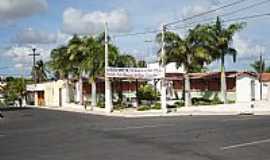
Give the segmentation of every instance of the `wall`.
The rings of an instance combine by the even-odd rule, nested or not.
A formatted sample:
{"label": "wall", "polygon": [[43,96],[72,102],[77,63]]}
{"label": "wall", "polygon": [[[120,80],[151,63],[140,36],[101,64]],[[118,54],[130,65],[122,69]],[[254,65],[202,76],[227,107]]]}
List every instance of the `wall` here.
{"label": "wall", "polygon": [[[39,91],[43,91],[44,93],[45,106],[59,106],[60,98],[59,96],[61,96],[62,100],[62,104],[64,105],[68,103],[69,103],[69,93],[67,81],[63,80],[60,80],[56,81],[49,82],[33,85],[27,85],[27,90],[30,92],[35,92],[35,105],[37,105],[37,92]],[[62,93],[63,94],[59,95],[59,91],[60,87],[62,89]]]}
{"label": "wall", "polygon": [[[191,97],[194,98],[200,98],[213,99],[216,95],[220,98],[219,99],[223,98],[221,96],[221,92],[215,91],[191,91]],[[236,101],[236,92],[232,91],[227,91],[227,99],[230,101]],[[178,90],[177,92],[178,98],[181,98],[179,99],[183,98],[183,92]],[[175,97],[174,95],[173,98]]]}
{"label": "wall", "polygon": [[254,80],[255,82],[255,101],[260,100],[260,84],[257,78],[249,76],[240,76],[237,78],[236,85],[236,101],[239,102],[250,102],[251,100],[251,81]]}
{"label": "wall", "polygon": [[[166,65],[166,73],[184,73],[184,68],[182,67],[177,68],[177,66],[175,62],[173,62]],[[149,63],[151,64],[147,64],[147,68],[159,68],[160,66],[160,64],[158,63]]]}
{"label": "wall", "polygon": [[[59,106],[60,101],[60,97],[58,96],[61,96],[62,101],[62,105],[64,105],[69,102],[68,93],[68,86],[66,81],[60,80],[58,81],[50,82],[45,84],[45,105],[50,106]],[[60,93],[60,87],[62,91],[61,95],[59,95]]]}

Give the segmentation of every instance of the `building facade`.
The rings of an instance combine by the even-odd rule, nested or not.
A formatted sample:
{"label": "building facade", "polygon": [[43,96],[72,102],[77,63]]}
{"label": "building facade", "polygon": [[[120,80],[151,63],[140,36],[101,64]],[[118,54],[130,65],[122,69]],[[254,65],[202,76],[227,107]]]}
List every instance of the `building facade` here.
{"label": "building facade", "polygon": [[[62,80],[54,81],[33,85],[27,85],[28,97],[27,95],[28,102],[32,102],[36,105],[59,106],[63,106],[74,103],[77,104],[84,104],[91,101],[91,85],[88,78],[83,78],[80,80]],[[228,100],[234,102],[246,102],[264,100],[270,100],[270,74],[265,74],[259,75],[252,72],[226,72],[227,96]],[[221,88],[220,81],[220,72],[209,72],[205,73],[189,73],[190,79],[191,98],[201,98],[212,99],[216,97],[222,99],[220,92]],[[142,79],[138,80],[130,78],[128,79],[115,78],[111,80],[113,100],[117,101],[120,92],[122,93],[125,99],[129,99],[136,98],[136,90],[143,84],[151,84],[157,91],[161,91],[160,79],[146,80]],[[181,67],[177,68],[175,62],[167,65],[166,69],[167,91],[167,99],[169,100],[184,99],[184,71]],[[105,83],[103,77],[99,77],[96,82],[97,99],[104,99]],[[147,64],[147,68],[154,68],[158,67],[159,63]]]}

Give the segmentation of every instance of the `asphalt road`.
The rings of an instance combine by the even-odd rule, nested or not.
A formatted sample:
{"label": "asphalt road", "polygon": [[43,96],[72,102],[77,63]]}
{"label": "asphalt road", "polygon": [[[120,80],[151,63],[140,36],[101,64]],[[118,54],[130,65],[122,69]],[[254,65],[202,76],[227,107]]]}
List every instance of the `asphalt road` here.
{"label": "asphalt road", "polygon": [[3,160],[107,160],[270,160],[270,117],[264,116],[255,117],[253,116],[213,116],[191,117],[144,118],[134,119],[117,118],[97,116],[92,115],[66,112],[51,111],[39,109],[27,109],[23,110],[3,111],[5,118],[0,120],[0,159]]}

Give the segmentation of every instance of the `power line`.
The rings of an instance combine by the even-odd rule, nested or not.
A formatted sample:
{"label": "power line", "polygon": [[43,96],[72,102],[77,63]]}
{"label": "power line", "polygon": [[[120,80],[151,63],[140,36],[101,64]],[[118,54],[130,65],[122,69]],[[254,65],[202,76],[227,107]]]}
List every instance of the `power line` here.
{"label": "power line", "polygon": [[178,20],[171,22],[166,24],[166,26],[168,26],[179,23],[179,22],[183,22],[189,20],[199,17],[206,15],[210,13],[216,12],[216,11],[227,8],[232,6],[237,5],[246,1],[248,0],[238,0],[238,1],[225,5],[222,6],[211,10],[205,11],[207,12],[202,12],[198,14],[196,14],[192,16]]}
{"label": "power line", "polygon": [[[228,4],[229,5],[222,6],[218,8],[201,13],[181,20],[178,21],[185,21],[201,16],[220,10],[243,2],[248,0],[241,0],[236,2]],[[269,0],[264,0],[266,1],[263,1],[238,9],[231,12],[218,15],[218,16],[222,17],[232,15],[237,13],[254,7],[270,2]],[[159,32],[161,32],[160,28],[159,30],[154,30],[142,32],[138,32],[132,33],[122,34],[114,35],[111,37],[116,38],[125,37],[141,35],[151,34],[155,34]],[[178,26],[171,28],[171,30],[186,29],[193,26],[193,24],[205,22],[209,22],[213,20],[213,18],[208,18],[210,19],[206,19],[199,21],[192,22],[187,25],[178,27]],[[234,21],[244,19],[250,19],[263,16],[267,16],[269,14],[265,14],[261,15],[257,15],[249,16],[238,18],[230,19],[223,22],[227,22]],[[167,27],[172,24],[172,22],[165,25],[167,26]]]}
{"label": "power line", "polygon": [[257,14],[255,15],[242,17],[229,19],[224,21],[225,22],[237,21],[241,20],[252,19],[266,16],[270,16],[270,13],[265,13],[263,14]]}
{"label": "power line", "polygon": [[[241,17],[229,19],[223,21],[224,23],[234,21],[245,20],[257,18],[266,16],[270,16],[270,13],[265,13],[263,14],[259,14],[248,16]],[[173,30],[186,29],[191,27],[194,25],[190,25],[188,26],[184,26],[172,28],[169,30]]]}
{"label": "power line", "polygon": [[[268,3],[270,2],[270,0],[265,0],[260,2],[259,2],[251,4],[251,5],[241,8],[238,9],[233,11],[218,15],[216,16],[221,17],[225,17],[241,12],[245,10],[246,10],[259,6],[263,4]],[[187,24],[188,25],[197,24],[195,23],[209,22],[213,20],[213,18],[207,18],[209,19],[204,19],[199,21],[195,21]],[[179,26],[173,26],[177,28],[177,27],[181,27]]]}
{"label": "power line", "polygon": [[[215,12],[222,9],[233,6],[234,5],[236,5],[245,1],[248,1],[246,0],[241,0],[234,2],[217,8],[215,9],[204,12],[201,13],[184,19],[176,21],[178,22],[182,21],[186,21],[197,17],[205,15],[210,13]],[[132,33],[122,34],[114,35],[113,37],[115,38],[124,37],[140,35],[153,34],[157,34],[155,33],[161,32],[160,28],[159,30],[154,30],[142,32],[138,32]],[[170,22],[172,23],[167,23],[166,26],[168,26],[174,23],[175,22]],[[197,22],[193,22],[192,24],[195,23]],[[268,1],[270,0],[266,0]]]}
{"label": "power line", "polygon": [[153,34],[160,32],[162,30],[150,30],[152,31],[139,32],[131,33],[123,34],[113,35],[114,38],[123,37],[134,36],[138,35]]}
{"label": "power line", "polygon": [[229,12],[219,15],[219,16],[223,17],[227,17],[227,16],[235,14],[243,11],[246,10],[259,6],[263,4],[268,3],[270,2],[270,0],[265,0],[260,2],[254,3],[245,7],[240,8],[235,10],[231,12]]}

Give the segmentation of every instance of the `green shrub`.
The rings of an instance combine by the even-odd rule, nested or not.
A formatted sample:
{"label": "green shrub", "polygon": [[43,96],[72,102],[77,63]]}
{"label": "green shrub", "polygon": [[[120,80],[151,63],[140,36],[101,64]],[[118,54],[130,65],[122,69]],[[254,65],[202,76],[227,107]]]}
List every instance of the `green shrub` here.
{"label": "green shrub", "polygon": [[159,95],[158,91],[156,96],[155,94],[155,90],[153,86],[151,85],[143,85],[145,86],[140,86],[140,88],[138,90],[138,98],[142,100],[155,100]]}
{"label": "green shrub", "polygon": [[115,110],[122,110],[126,108],[127,108],[129,107],[125,104],[121,102],[119,102],[115,104],[114,107]]}
{"label": "green shrub", "polygon": [[97,103],[97,107],[101,108],[105,108],[105,102],[101,100],[100,99]]}
{"label": "green shrub", "polygon": [[185,103],[182,101],[177,101],[179,102],[175,102],[174,105],[175,106],[177,107],[175,108],[180,108],[185,106]]}
{"label": "green shrub", "polygon": [[161,108],[161,104],[159,103],[154,103],[156,104],[152,105],[151,109],[158,110],[162,109]]}
{"label": "green shrub", "polygon": [[229,100],[228,102],[229,104],[233,104],[237,102],[234,100]]}
{"label": "green shrub", "polygon": [[192,99],[192,104],[195,105],[207,105],[211,104],[211,100],[204,98],[199,98],[195,97],[193,98]]}
{"label": "green shrub", "polygon": [[0,108],[2,108],[6,106],[3,102],[0,101]]}
{"label": "green shrub", "polygon": [[160,103],[156,103],[152,105],[143,105],[138,108],[138,111],[142,111],[153,110],[151,109],[156,110],[160,110],[161,108],[161,104]]}
{"label": "green shrub", "polygon": [[151,106],[147,105],[143,105],[142,107],[141,105],[138,109],[138,111],[144,111],[151,110]]}
{"label": "green shrub", "polygon": [[211,104],[222,104],[222,102],[219,98],[217,94],[216,94],[213,99]]}
{"label": "green shrub", "polygon": [[222,104],[222,102],[219,98],[217,94],[216,94],[212,100],[211,100],[207,98],[201,97],[203,98],[195,98],[197,97],[192,98],[192,104],[195,105],[213,105]]}

